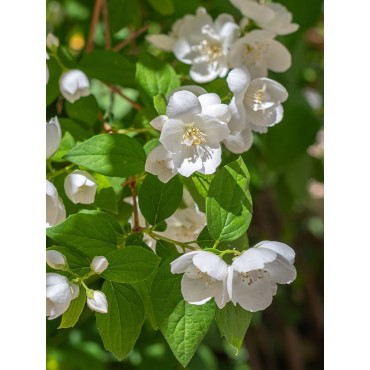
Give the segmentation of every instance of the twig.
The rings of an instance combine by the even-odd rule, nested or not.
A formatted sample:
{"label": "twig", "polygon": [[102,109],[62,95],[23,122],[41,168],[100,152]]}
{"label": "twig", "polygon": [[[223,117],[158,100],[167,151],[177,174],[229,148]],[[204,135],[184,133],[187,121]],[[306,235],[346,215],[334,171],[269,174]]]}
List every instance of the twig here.
{"label": "twig", "polygon": [[131,99],[129,98],[120,91],[116,86],[104,83],[107,86],[115,93],[119,95],[132,105],[133,108],[139,111],[139,109],[140,111],[143,107]]}
{"label": "twig", "polygon": [[135,32],[133,32],[124,40],[120,43],[115,46],[112,50],[114,51],[118,51],[120,50],[135,39],[148,29],[151,26],[148,24],[146,25],[145,25]]}
{"label": "twig", "polygon": [[109,20],[108,13],[107,0],[101,0],[103,1],[102,6],[102,17],[104,25],[104,30],[105,44],[105,48],[108,50],[110,50],[112,46],[110,33]]}
{"label": "twig", "polygon": [[94,7],[93,14],[91,21],[90,29],[86,48],[86,53],[91,52],[94,48],[94,37],[97,24],[101,10],[103,2],[103,0],[96,0],[95,3]]}
{"label": "twig", "polygon": [[132,195],[133,201],[133,205],[134,221],[134,225],[132,229],[132,232],[136,233],[141,232],[142,228],[142,227],[139,226],[139,221],[137,204],[136,199],[136,180],[133,178],[129,178],[132,179],[128,182],[128,186],[130,187]]}

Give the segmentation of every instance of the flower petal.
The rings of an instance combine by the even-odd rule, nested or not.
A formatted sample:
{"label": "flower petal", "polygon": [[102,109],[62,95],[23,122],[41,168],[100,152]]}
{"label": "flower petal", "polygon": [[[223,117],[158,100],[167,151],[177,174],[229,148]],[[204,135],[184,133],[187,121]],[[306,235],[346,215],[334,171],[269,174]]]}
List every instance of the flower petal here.
{"label": "flower petal", "polygon": [[209,301],[220,289],[222,292],[222,282],[218,281],[214,282],[211,286],[206,279],[195,278],[191,278],[184,274],[181,283],[181,290],[184,300],[192,304],[201,305]]}
{"label": "flower petal", "polygon": [[163,34],[158,34],[156,35],[148,35],[146,36],[146,40],[158,48],[162,50],[170,52],[172,51],[176,41],[176,38]]}
{"label": "flower petal", "polygon": [[189,252],[182,255],[170,263],[171,267],[171,273],[175,274],[176,273],[184,273],[189,267],[193,265],[192,261],[195,255],[199,253],[201,253],[201,251],[192,251],[194,252]]}
{"label": "flower petal", "polygon": [[233,93],[235,95],[235,99],[237,100],[241,100],[244,98],[245,92],[246,92],[251,81],[251,76],[248,70],[243,66],[231,70],[228,75],[227,79],[226,80],[230,89]]}
{"label": "flower petal", "polygon": [[243,153],[249,150],[253,142],[253,134],[251,128],[247,128],[241,132],[237,133],[234,135],[230,135],[223,141],[227,149],[231,151],[232,153],[239,154]]}
{"label": "flower petal", "polygon": [[295,257],[295,253],[293,249],[286,244],[280,242],[274,241],[263,241],[254,246],[254,248],[265,248],[271,250],[272,250],[277,253],[284,257],[291,263],[293,264],[294,262]]}
{"label": "flower petal", "polygon": [[165,115],[159,115],[159,116],[155,118],[151,121],[150,120],[150,125],[154,128],[160,131],[162,130],[163,126],[168,119],[169,118]]}
{"label": "flower petal", "polygon": [[245,273],[254,270],[263,269],[266,264],[274,261],[277,257],[277,253],[271,250],[262,248],[248,248],[240,257],[236,258],[232,264],[234,270],[236,271]]}
{"label": "flower petal", "polygon": [[194,256],[193,260],[193,264],[198,267],[201,272],[206,273],[211,277],[218,280],[223,280],[227,277],[227,273],[228,269],[227,265],[221,258],[214,254],[209,252],[202,251]]}
{"label": "flower petal", "polygon": [[272,281],[281,284],[285,284],[290,283],[296,279],[296,270],[294,266],[285,258],[280,255],[278,255],[276,259],[272,262],[266,265],[265,268],[269,273]]}
{"label": "flower petal", "polygon": [[171,97],[168,103],[167,110],[167,114],[168,118],[172,119],[176,119],[180,120],[184,122],[191,122],[194,115],[201,113],[201,106],[198,99],[196,95],[189,91],[184,90],[180,91],[174,93]]}

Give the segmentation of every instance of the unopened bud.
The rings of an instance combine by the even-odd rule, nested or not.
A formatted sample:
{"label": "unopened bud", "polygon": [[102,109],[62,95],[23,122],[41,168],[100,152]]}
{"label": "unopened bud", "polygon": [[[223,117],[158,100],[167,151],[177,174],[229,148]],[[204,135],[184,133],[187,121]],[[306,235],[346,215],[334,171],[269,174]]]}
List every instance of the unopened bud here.
{"label": "unopened bud", "polygon": [[67,266],[67,262],[65,256],[59,252],[55,250],[50,250],[46,251],[46,261],[49,266],[54,269],[59,270],[63,270]]}
{"label": "unopened bud", "polygon": [[108,267],[109,263],[107,259],[103,256],[95,256],[90,266],[92,270],[96,273],[100,274],[101,273]]}
{"label": "unopened bud", "polygon": [[87,303],[88,307],[94,311],[101,313],[107,313],[108,311],[108,303],[105,295],[103,292],[96,290],[90,290],[87,294]]}

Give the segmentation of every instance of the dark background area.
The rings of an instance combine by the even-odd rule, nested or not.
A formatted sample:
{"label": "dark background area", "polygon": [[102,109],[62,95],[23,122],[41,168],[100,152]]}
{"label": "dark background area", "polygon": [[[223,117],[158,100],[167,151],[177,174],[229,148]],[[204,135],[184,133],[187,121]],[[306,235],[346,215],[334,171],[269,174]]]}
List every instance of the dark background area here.
{"label": "dark background area", "polygon": [[[284,104],[285,115],[282,122],[269,130],[267,134],[256,134],[251,150],[242,155],[251,175],[251,191],[254,209],[252,223],[248,231],[250,246],[262,240],[277,240],[292,246],[296,253],[297,278],[291,285],[279,287],[278,292],[271,306],[263,312],[255,313],[239,354],[221,338],[217,327],[214,323],[187,368],[194,370],[249,370],[323,370],[323,139],[323,0],[281,0],[292,13],[294,22],[301,26],[294,34],[276,38],[288,47],[292,55],[292,66],[287,72],[279,74],[269,73],[269,77],[281,82],[289,91],[289,98]],[[122,363],[104,349],[95,324],[95,315],[86,307],[75,328],[58,330],[60,318],[47,322],[47,370],[160,369],[181,369],[160,332],[152,329],[149,323],[145,323],[135,348]],[[238,22],[242,15],[226,0],[172,0],[173,12],[165,16],[155,11],[155,0],[108,0],[108,12],[113,46],[125,39],[130,32],[148,24],[150,33],[167,32],[175,20],[187,13],[194,13],[198,6],[204,6],[213,17],[225,12],[232,14]],[[47,1],[47,32],[52,31],[77,60],[83,54],[89,32],[94,1],[90,0]],[[190,68],[176,61],[171,53],[160,53],[145,41],[144,33],[119,52],[135,58],[145,49],[172,63],[179,72]],[[124,100],[116,100],[113,112],[118,125],[125,127],[134,119],[135,112]],[[59,111],[61,117],[67,117],[66,112],[58,107],[59,101],[56,94],[52,100],[52,92],[48,91],[47,118]],[[95,37],[95,49],[104,48],[104,31],[100,20]],[[224,81],[214,81],[203,86],[210,92],[222,91]],[[102,110],[105,104],[98,85],[92,84],[92,92],[96,97]],[[134,100],[140,99],[133,86],[128,86],[124,92]],[[223,161],[228,162],[237,156],[224,150]]]}

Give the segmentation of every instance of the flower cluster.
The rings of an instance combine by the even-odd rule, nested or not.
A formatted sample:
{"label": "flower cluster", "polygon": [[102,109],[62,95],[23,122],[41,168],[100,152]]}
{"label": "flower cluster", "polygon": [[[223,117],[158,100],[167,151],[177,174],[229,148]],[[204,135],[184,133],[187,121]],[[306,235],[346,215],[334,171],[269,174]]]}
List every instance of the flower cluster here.
{"label": "flower cluster", "polygon": [[294,251],[284,243],[264,241],[251,248],[247,249],[240,257],[235,258],[231,266],[227,265],[218,255],[204,251],[195,251],[184,254],[171,263],[171,273],[184,273],[181,283],[181,291],[185,300],[192,304],[199,305],[203,304],[214,298],[217,305],[221,310],[230,300],[234,305],[238,304],[244,309],[252,312],[262,310],[268,307],[277,291],[277,284],[290,284],[296,277],[296,270],[293,265],[295,256]]}
{"label": "flower cluster", "polygon": [[253,132],[266,133],[268,128],[280,122],[283,117],[283,109],[281,103],[287,99],[288,94],[285,88],[277,82],[268,78],[268,71],[283,72],[291,66],[291,55],[284,45],[274,39],[278,35],[283,35],[296,31],[299,26],[292,23],[292,16],[282,4],[253,0],[231,0],[244,16],[238,26],[230,14],[221,14],[213,21],[204,8],[198,8],[196,15],[187,15],[175,22],[169,35],[148,35],[147,40],[160,49],[173,52],[178,60],[191,66],[189,73],[191,78],[199,84],[227,76],[227,83],[233,96],[228,107],[221,103],[221,99],[215,94],[208,94],[203,88],[196,86],[185,86],[172,92],[168,98],[167,113],[151,121],[152,126],[161,131],[160,141],[161,145],[155,148],[148,157],[145,170],[158,176],[162,182],[166,182],[177,173],[187,177],[197,171],[206,174],[213,174],[221,161],[221,145],[222,141],[230,151],[238,154],[246,151],[251,147],[253,140]]}
{"label": "flower cluster", "polygon": [[[69,308],[71,301],[79,296],[79,291],[80,287],[76,284],[82,284],[86,290],[86,302],[89,308],[100,313],[108,313],[108,303],[104,293],[100,291],[88,289],[82,278],[77,277],[73,282],[69,281],[67,277],[56,273],[46,273],[46,315],[49,320],[54,319],[60,316]],[[46,253],[46,262],[52,269],[66,271],[73,275],[77,276],[70,270],[65,256],[56,250],[48,250]],[[100,274],[107,268],[109,264],[107,260],[104,256],[96,256],[92,261],[90,266],[91,272],[90,274]]]}

